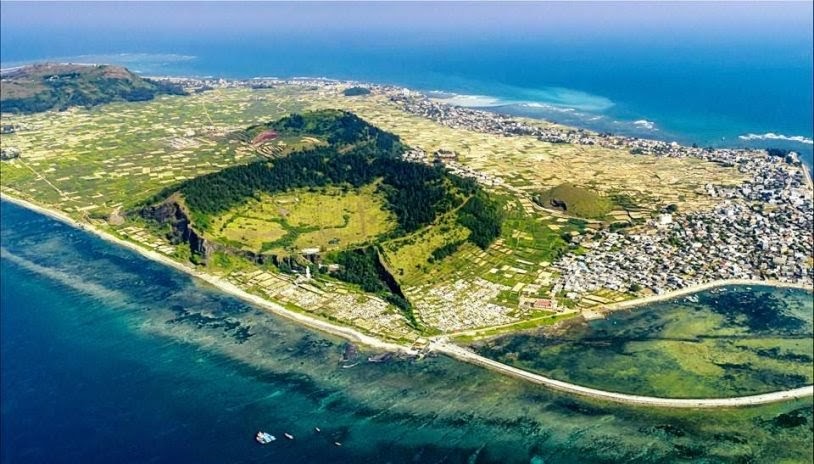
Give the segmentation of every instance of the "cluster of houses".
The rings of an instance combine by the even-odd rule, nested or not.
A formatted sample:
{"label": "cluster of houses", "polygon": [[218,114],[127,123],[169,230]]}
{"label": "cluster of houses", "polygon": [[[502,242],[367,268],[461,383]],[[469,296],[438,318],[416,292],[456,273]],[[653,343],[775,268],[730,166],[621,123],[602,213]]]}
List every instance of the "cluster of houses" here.
{"label": "cluster of houses", "polygon": [[430,156],[421,148],[411,148],[402,155],[402,158],[407,161],[428,164],[443,164],[446,169],[453,174],[466,178],[470,178],[483,185],[488,186],[496,186],[501,185],[508,187],[501,178],[472,168],[457,161],[458,157],[457,153],[451,150],[439,149]]}
{"label": "cluster of houses", "polygon": [[[578,300],[592,292],[603,289],[625,292],[646,288],[659,293],[713,280],[736,278],[812,283],[812,232],[814,212],[809,181],[794,153],[784,157],[773,156],[762,150],[738,149],[718,149],[683,146],[676,143],[597,133],[577,128],[527,123],[505,115],[450,105],[399,87],[371,85],[370,89],[387,96],[409,113],[431,119],[445,126],[507,136],[533,136],[544,142],[592,145],[628,150],[634,154],[679,158],[691,157],[734,167],[750,178],[738,187],[705,186],[706,194],[720,202],[714,208],[694,213],[663,213],[635,231],[600,231],[594,234],[575,238],[586,253],[567,255],[554,265],[561,275],[551,292]],[[474,170],[458,162],[456,152],[440,150],[430,155],[418,148],[405,154],[406,159],[426,163],[440,162],[457,175],[474,178],[485,185],[501,185],[501,179]],[[322,87],[348,84],[324,79],[256,80],[241,81],[215,81],[185,82],[191,86],[209,87],[295,84]],[[442,325],[457,326],[463,321],[436,321]]]}
{"label": "cluster of houses", "polygon": [[573,299],[602,288],[620,291],[634,291],[646,288],[658,293],[721,279],[773,280],[811,285],[814,220],[814,204],[805,174],[782,159],[751,151],[751,156],[740,164],[741,170],[752,174],[750,179],[735,187],[705,186],[707,193],[720,201],[713,209],[683,214],[661,215],[635,233],[600,231],[592,237],[577,237],[576,241],[589,252],[580,255],[569,254],[555,264],[561,275],[553,290]]}

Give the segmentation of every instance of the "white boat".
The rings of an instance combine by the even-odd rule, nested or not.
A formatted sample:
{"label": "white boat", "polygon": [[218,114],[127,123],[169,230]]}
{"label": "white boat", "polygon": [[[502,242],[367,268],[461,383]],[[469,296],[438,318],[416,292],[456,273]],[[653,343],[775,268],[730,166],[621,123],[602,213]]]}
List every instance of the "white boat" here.
{"label": "white boat", "polygon": [[288,433],[284,433],[284,435],[287,439],[292,440],[294,439],[294,436]]}
{"label": "white boat", "polygon": [[276,437],[266,432],[260,431],[258,431],[255,437],[256,441],[259,443],[264,445],[276,440]]}

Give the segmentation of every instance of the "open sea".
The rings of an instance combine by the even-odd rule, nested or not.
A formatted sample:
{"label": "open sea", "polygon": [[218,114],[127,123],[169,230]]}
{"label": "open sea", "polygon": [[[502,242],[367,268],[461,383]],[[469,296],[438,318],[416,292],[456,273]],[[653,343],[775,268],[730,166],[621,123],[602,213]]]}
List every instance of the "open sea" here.
{"label": "open sea", "polygon": [[[183,274],[46,217],[0,201],[0,398],[0,460],[4,463],[321,463],[344,462],[395,463],[521,463],[810,462],[814,438],[811,399],[728,411],[690,411],[637,408],[582,400],[444,357],[369,363],[363,349],[355,366],[343,369],[344,341],[317,333],[238,301]],[[659,342],[674,342],[657,318],[672,318],[663,305],[652,318],[628,316],[630,329],[618,334],[620,346],[606,348],[577,328],[571,344],[562,339],[549,348],[524,335],[506,351],[500,339],[489,354],[509,361],[536,362],[522,353],[543,350],[554,359],[527,367],[560,374],[566,364],[573,379],[596,385],[683,395],[679,385],[691,387],[700,367],[665,352]],[[768,310],[780,309],[786,314],[773,337],[785,340],[779,351],[759,352],[762,345],[750,346],[727,365],[692,392],[708,393],[718,383],[724,395],[745,394],[794,386],[811,381],[811,296],[792,291],[776,291]],[[705,324],[730,332],[737,321],[725,323],[708,308],[696,308]],[[254,443],[254,433],[264,429],[279,439],[266,447]],[[611,321],[586,330],[613,339]],[[748,364],[756,349],[769,368]],[[678,383],[659,377],[665,370],[679,373]],[[621,369],[608,380],[601,371],[609,366]],[[736,344],[750,344],[749,336],[741,336]],[[586,357],[606,360],[600,367]],[[585,349],[593,355],[580,357],[576,352]]]}
{"label": "open sea", "polygon": [[[443,357],[371,363],[362,349],[356,366],[343,369],[344,341],[312,331],[241,302],[187,276],[53,220],[5,202],[0,202],[0,456],[2,464],[71,463],[549,463],[812,463],[814,428],[811,399],[737,410],[687,411],[638,408],[581,400]],[[737,7],[738,13],[705,11],[713,4],[676,5],[655,24],[636,18],[642,4],[497,4],[397,4],[393,13],[368,3],[307,5],[254,3],[59,4],[2,2],[1,67],[43,60],[121,64],[145,75],[213,76],[231,78],[312,76],[396,84],[444,96],[460,104],[617,133],[714,146],[776,146],[801,152],[809,167],[813,161],[811,3]],[[728,397],[812,383],[812,313],[810,293],[757,288],[731,289],[728,298],[703,293],[699,304],[664,303],[577,327],[571,332],[502,338],[474,347],[488,356],[562,378],[617,390],[681,396],[714,392]],[[257,446],[253,435],[262,429],[278,437],[269,446]],[[612,31],[596,10],[618,17],[622,30]],[[762,8],[772,10],[750,19],[739,14]],[[773,22],[772,7],[790,10]]]}
{"label": "open sea", "polygon": [[[603,131],[715,147],[778,147],[798,151],[811,167],[814,132],[814,52],[812,48],[812,7],[810,2],[763,4],[672,3],[664,7],[637,3],[529,3],[503,8],[498,4],[435,4],[428,8],[407,4],[266,4],[249,2],[150,6],[129,5],[99,6],[94,16],[83,7],[5,4],[0,62],[4,68],[38,60],[121,64],[146,75],[206,76],[232,78],[309,76],[356,80],[400,85],[449,97],[450,102]],[[19,17],[43,26],[33,28]]]}

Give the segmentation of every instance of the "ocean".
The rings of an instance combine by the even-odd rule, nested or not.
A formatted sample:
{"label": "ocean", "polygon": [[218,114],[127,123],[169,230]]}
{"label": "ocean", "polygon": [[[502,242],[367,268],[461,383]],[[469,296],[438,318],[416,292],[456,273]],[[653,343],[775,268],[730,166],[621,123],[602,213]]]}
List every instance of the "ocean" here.
{"label": "ocean", "polygon": [[[777,147],[798,151],[811,166],[814,131],[814,60],[811,3],[759,4],[672,4],[660,8],[632,2],[617,4],[515,4],[509,9],[493,4],[438,4],[430,8],[368,4],[210,4],[178,9],[171,6],[129,7],[133,24],[95,26],[91,35],[84,30],[105,18],[114,23],[128,23],[121,7],[99,7],[98,19],[66,5],[52,24],[45,24],[58,6],[40,7],[29,5],[20,13],[13,4],[6,5],[0,61],[4,67],[40,60],[123,64],[146,75],[206,76],[232,78],[310,76],[393,84],[444,95],[459,104],[552,121],[600,131],[717,147]],[[27,14],[40,28],[13,19]],[[137,22],[143,17],[151,18],[146,24]]]}
{"label": "ocean", "polygon": [[[372,353],[362,349],[356,365],[340,362],[346,342],[302,327],[245,304],[183,274],[46,217],[0,201],[0,398],[0,460],[4,463],[295,463],[590,463],[739,462],[809,462],[814,441],[811,399],[737,410],[691,411],[636,408],[579,399],[441,356],[421,360],[395,359],[381,364],[365,361]],[[737,376],[751,381],[740,391],[730,386],[725,394],[743,394],[800,381],[798,377],[753,379],[760,371]],[[577,344],[561,352],[563,364],[573,363],[575,378],[595,384],[590,365],[573,362]],[[662,358],[645,356],[627,364],[652,373]],[[264,447],[253,442],[258,429],[274,434],[278,440]],[[789,307],[798,308],[801,295],[782,291],[777,298],[791,298]],[[776,358],[805,356],[806,348],[797,346],[795,353],[773,353]],[[805,324],[793,326],[810,335],[810,298]],[[518,351],[529,350],[528,340],[522,337]],[[620,340],[630,343],[630,333],[621,333]],[[622,390],[635,384],[620,382]]]}
{"label": "ocean", "polygon": [[[0,462],[9,464],[62,463],[516,463],[812,462],[812,399],[736,410],[687,411],[638,408],[590,401],[555,392],[440,356],[369,363],[362,347],[356,366],[343,368],[344,341],[302,327],[239,301],[187,276],[53,220],[5,202],[0,202]],[[398,6],[404,15],[370,16],[384,6],[363,3],[307,5],[248,3],[87,4],[1,3],[0,58],[3,67],[41,60],[122,64],[145,75],[209,76],[230,78],[315,76],[400,85],[447,97],[460,104],[611,132],[714,146],[778,146],[800,152],[812,164],[812,66],[810,6],[801,2],[785,21],[773,22],[769,14],[743,21],[732,13],[695,23],[692,15],[711,4],[680,7],[674,23],[641,21],[635,13],[646,8],[637,3],[558,6],[585,10],[564,18],[546,4]],[[545,333],[500,339],[477,350],[531,369],[596,386],[685,396],[694,393],[746,394],[810,383],[811,308],[800,293],[755,289],[754,295],[770,294],[774,303],[759,308],[785,308],[804,322],[751,339],[743,334],[743,322],[712,303],[690,308],[666,303],[580,327],[550,343]],[[611,31],[594,9],[620,9],[621,31]],[[701,329],[719,330],[719,337],[692,343],[679,334]],[[261,429],[278,437],[269,446],[258,446],[253,437]],[[423,10],[421,22],[410,20],[410,9]],[[782,344],[782,351],[760,344],[768,340]],[[751,289],[732,292],[754,300]],[[769,370],[752,361],[762,356]]]}

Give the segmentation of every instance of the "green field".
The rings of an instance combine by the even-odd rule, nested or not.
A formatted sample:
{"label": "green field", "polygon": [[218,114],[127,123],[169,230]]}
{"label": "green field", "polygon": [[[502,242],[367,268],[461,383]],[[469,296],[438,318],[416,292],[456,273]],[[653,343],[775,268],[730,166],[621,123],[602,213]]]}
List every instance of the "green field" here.
{"label": "green field", "polygon": [[[277,138],[254,143],[245,130],[272,122],[289,113],[328,108],[350,110],[374,126],[400,136],[402,142],[430,153],[442,147],[458,153],[457,164],[495,178],[490,193],[502,199],[505,216],[500,237],[485,250],[465,241],[451,255],[435,260],[429,259],[441,246],[467,239],[469,232],[452,215],[440,217],[432,224],[393,240],[380,242],[385,260],[428,331],[453,332],[522,322],[535,319],[535,312],[521,304],[521,298],[555,298],[565,303],[561,295],[549,295],[557,272],[549,265],[567,250],[580,250],[567,244],[567,236],[585,232],[582,224],[540,209],[530,201],[534,194],[570,182],[618,205],[606,217],[622,221],[634,207],[643,218],[669,203],[687,212],[708,206],[709,198],[696,192],[706,183],[731,186],[743,177],[735,170],[698,160],[658,159],[600,147],[545,143],[530,137],[507,137],[448,127],[406,112],[378,92],[351,97],[343,96],[344,86],[279,85],[272,89],[223,88],[186,96],[160,96],[150,102],[120,103],[26,115],[3,114],[4,123],[16,126],[16,133],[2,135],[0,146],[19,148],[21,158],[0,163],[3,190],[83,219],[151,249],[182,260],[189,259],[191,249],[169,243],[163,231],[128,215],[121,224],[121,217],[164,189],[171,189],[192,178],[260,160],[277,159],[293,151],[323,145],[325,141],[307,134],[282,134]],[[320,191],[299,190],[263,195],[217,215],[216,224],[205,231],[209,238],[250,251],[282,253],[314,247],[329,251],[365,244],[394,230],[393,214],[384,209],[381,196],[366,188],[343,191],[332,187]],[[243,287],[274,300],[381,335],[407,340],[416,335],[394,307],[374,296],[359,295],[356,288],[319,274],[308,286],[294,286],[295,275],[285,275],[270,267],[216,252],[208,268]],[[596,297],[609,302],[630,296],[598,291]]]}
{"label": "green field", "polygon": [[285,255],[307,248],[319,248],[321,252],[357,246],[371,241],[377,237],[392,230],[395,226],[395,221],[391,213],[385,209],[384,201],[375,191],[377,186],[372,184],[358,189],[345,189],[338,187],[326,187],[318,190],[302,189],[280,194],[270,195],[264,194],[259,201],[254,200],[217,217],[212,222],[209,233],[216,239],[255,253],[265,252],[277,255]]}

